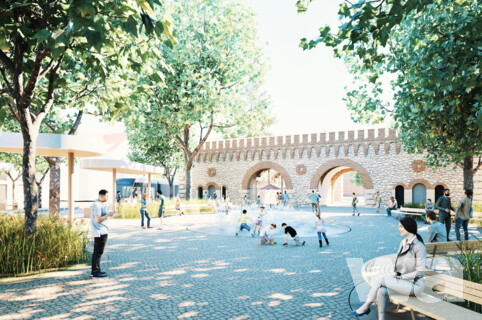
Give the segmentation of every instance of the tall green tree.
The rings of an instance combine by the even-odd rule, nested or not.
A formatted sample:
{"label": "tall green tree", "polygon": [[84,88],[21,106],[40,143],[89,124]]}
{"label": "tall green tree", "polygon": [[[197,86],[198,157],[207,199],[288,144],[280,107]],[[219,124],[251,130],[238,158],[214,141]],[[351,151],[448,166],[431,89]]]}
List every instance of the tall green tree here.
{"label": "tall green tree", "polygon": [[164,170],[164,175],[168,182],[170,189],[170,198],[174,198],[174,180],[177,172],[183,163],[183,154],[181,150],[176,144],[174,140],[165,132],[164,128],[159,126],[157,122],[148,118],[144,121],[140,122],[133,119],[126,121],[126,130],[129,143],[129,151],[128,158],[132,161],[152,165],[161,166]]}
{"label": "tall green tree", "polygon": [[261,91],[266,67],[262,51],[258,44],[253,12],[247,8],[243,1],[199,0],[181,0],[170,3],[169,7],[176,25],[176,34],[179,44],[173,50],[165,46],[161,53],[171,70],[168,70],[160,63],[157,68],[165,79],[154,74],[143,81],[153,93],[145,97],[146,112],[149,116],[149,121],[155,121],[175,142],[184,153],[185,171],[185,190],[187,200],[191,195],[191,169],[195,158],[213,130],[229,136],[238,135],[247,135],[262,132],[272,121],[268,112],[268,97]]}
{"label": "tall green tree", "polygon": [[[170,33],[170,25],[158,17],[152,10],[161,4],[156,0],[117,1],[111,0],[102,1],[64,0],[57,1],[45,0],[32,2],[28,1],[7,0],[0,3],[0,119],[4,119],[7,114],[19,122],[24,142],[23,169],[23,182],[25,198],[26,232],[33,234],[36,230],[37,211],[38,205],[35,178],[35,162],[36,140],[41,125],[51,110],[58,108],[55,104],[57,88],[65,88],[73,63],[84,66],[84,70],[91,70],[104,82],[120,69],[139,69],[146,54],[145,43],[149,40],[148,36],[157,37],[164,33],[168,37],[168,41],[174,41]],[[117,118],[131,109],[128,99],[130,95],[127,89],[117,90],[105,86],[105,90],[95,105],[96,113],[108,118]],[[119,78],[119,84],[128,79]]]}
{"label": "tall green tree", "polygon": [[342,5],[340,11],[343,21],[352,21],[343,25],[337,35],[322,32],[318,41],[335,47],[346,60],[351,72],[356,76],[356,87],[347,93],[347,103],[356,121],[375,123],[391,116],[407,151],[413,153],[424,153],[427,163],[434,166],[457,165],[463,167],[464,187],[473,189],[473,176],[482,166],[482,83],[480,74],[482,38],[482,6],[478,0],[434,0],[430,1],[379,1],[377,7],[371,8],[376,1],[364,2],[352,6]]}

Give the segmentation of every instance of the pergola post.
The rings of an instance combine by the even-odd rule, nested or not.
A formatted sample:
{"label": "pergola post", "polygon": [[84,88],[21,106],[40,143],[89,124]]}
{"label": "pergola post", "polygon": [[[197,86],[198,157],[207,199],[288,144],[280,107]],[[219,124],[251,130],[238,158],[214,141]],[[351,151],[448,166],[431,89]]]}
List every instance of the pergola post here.
{"label": "pergola post", "polygon": [[116,175],[117,171],[116,168],[113,168],[113,187],[112,191],[113,193],[112,197],[113,201],[113,212],[116,212],[116,197],[117,199],[116,190]]}
{"label": "pergola post", "polygon": [[74,157],[74,153],[70,152],[68,154],[68,219],[69,223],[72,223],[73,219],[73,194],[72,196],[73,190],[72,186],[73,182],[73,175]]}

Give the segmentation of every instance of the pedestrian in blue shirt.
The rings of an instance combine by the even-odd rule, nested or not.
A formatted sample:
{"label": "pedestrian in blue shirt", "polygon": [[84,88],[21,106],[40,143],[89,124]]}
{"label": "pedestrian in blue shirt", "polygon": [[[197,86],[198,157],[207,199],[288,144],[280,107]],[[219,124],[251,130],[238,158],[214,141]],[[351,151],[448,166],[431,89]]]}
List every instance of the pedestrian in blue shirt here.
{"label": "pedestrian in blue shirt", "polygon": [[144,230],[145,229],[144,224],[144,216],[146,216],[147,220],[147,228],[151,228],[150,225],[150,220],[151,220],[147,210],[147,195],[145,194],[143,194],[141,200],[141,211],[140,209],[141,217],[141,226]]}

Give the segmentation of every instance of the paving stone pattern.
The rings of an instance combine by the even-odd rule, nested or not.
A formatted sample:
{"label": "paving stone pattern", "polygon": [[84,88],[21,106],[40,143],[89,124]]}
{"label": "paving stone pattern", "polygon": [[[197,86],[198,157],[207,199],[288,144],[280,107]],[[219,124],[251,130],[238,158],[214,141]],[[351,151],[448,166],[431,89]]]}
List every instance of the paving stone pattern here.
{"label": "paving stone pattern", "polygon": [[89,276],[90,270],[86,269],[45,274],[38,278],[0,284],[0,320],[31,319],[238,319],[352,319],[348,296],[354,285],[345,258],[362,258],[366,261],[375,257],[395,252],[401,239],[397,231],[398,221],[373,213],[374,209],[362,209],[362,217],[352,217],[348,208],[333,208],[325,216],[336,217],[336,223],[352,227],[352,232],[330,237],[330,245],[319,249],[316,237],[306,238],[306,246],[260,246],[257,238],[241,238],[203,234],[187,230],[210,224],[216,218],[212,215],[172,217],[165,220],[166,231],[140,229],[139,220],[111,220],[111,230],[102,265],[103,270],[109,274],[108,278],[92,280]]}

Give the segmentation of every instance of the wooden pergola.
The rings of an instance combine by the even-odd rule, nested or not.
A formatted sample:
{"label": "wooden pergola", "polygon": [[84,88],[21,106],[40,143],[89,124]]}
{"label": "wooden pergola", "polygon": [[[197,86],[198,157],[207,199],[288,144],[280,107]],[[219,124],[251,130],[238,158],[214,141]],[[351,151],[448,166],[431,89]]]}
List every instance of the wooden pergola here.
{"label": "wooden pergola", "polygon": [[133,162],[124,159],[120,160],[114,159],[103,159],[97,158],[95,159],[83,159],[80,164],[80,168],[88,170],[93,170],[107,172],[112,172],[113,186],[113,193],[112,197],[113,205],[113,209],[115,212],[116,204],[116,182],[118,173],[124,174],[143,175],[148,175],[148,193],[150,196],[151,180],[151,176],[154,174],[163,174],[163,169],[159,167]]}
{"label": "wooden pergola", "polygon": [[[96,157],[101,155],[106,148],[101,138],[96,138],[92,136],[54,134],[40,133],[37,138],[36,156],[59,157],[68,158],[68,216],[69,222],[72,222],[74,209],[73,204],[72,185],[73,181],[74,163],[74,158]],[[0,152],[15,153],[23,154],[23,138],[21,133],[5,132],[0,132]]]}

